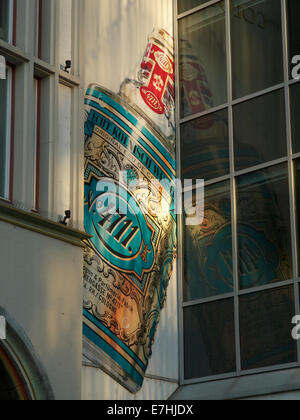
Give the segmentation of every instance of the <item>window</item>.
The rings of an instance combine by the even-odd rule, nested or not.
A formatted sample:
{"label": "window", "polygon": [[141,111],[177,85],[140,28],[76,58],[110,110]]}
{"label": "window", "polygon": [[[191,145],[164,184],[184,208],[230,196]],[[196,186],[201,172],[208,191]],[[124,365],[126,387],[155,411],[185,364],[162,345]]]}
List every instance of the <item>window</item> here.
{"label": "window", "polygon": [[[300,36],[299,19],[298,19],[300,12],[300,2],[297,0],[287,0],[288,24],[288,31],[289,53],[289,62],[291,66],[292,58],[295,56],[300,54]],[[291,68],[290,66],[290,75],[291,73]]]}
{"label": "window", "polygon": [[180,153],[180,171],[182,179],[205,179],[205,210],[203,222],[198,226],[186,226],[184,215],[181,220],[179,253],[182,257],[180,268],[181,294],[181,323],[183,330],[181,338],[182,384],[186,385],[300,366],[300,344],[292,339],[292,318],[299,313],[300,211],[300,127],[299,123],[300,101],[300,82],[290,79],[290,63],[292,55],[300,55],[300,40],[298,24],[299,0],[221,0],[213,3],[206,1],[178,0],[178,26],[177,41],[179,77],[178,91],[180,115],[177,130]]}
{"label": "window", "polygon": [[0,198],[8,200],[11,200],[12,168],[12,143],[13,138],[12,121],[12,98],[13,76],[13,70],[7,65],[6,75],[6,79],[0,81]]}
{"label": "window", "polygon": [[13,42],[14,18],[14,0],[1,0],[0,5],[0,39],[1,39],[7,42],[12,43]]}

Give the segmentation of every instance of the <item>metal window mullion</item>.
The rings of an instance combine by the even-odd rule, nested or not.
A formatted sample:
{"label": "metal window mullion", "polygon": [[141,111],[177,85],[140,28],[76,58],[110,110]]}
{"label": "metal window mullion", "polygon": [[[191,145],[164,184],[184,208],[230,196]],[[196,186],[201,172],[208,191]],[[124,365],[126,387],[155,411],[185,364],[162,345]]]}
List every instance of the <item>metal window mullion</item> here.
{"label": "metal window mullion", "polygon": [[15,1],[11,0],[9,2],[9,17],[8,28],[8,32],[7,37],[8,43],[12,44],[13,42],[13,30],[14,32],[13,24],[14,6],[14,2]]}
{"label": "metal window mullion", "polygon": [[[178,333],[179,369],[179,380],[180,384],[184,384],[184,349],[183,310],[184,312],[183,303],[183,245],[182,247],[183,239],[183,214],[177,216],[177,244],[178,248],[177,269],[177,282],[178,314]],[[181,157],[180,114],[180,106],[179,61],[179,27],[177,17],[178,9],[177,0],[173,0],[174,10],[174,25],[175,67],[175,104],[176,116],[175,114],[176,122],[176,144],[177,178],[181,179]],[[181,201],[182,197],[180,197]]]}
{"label": "metal window mullion", "polygon": [[239,288],[238,283],[238,254],[237,231],[237,217],[236,194],[236,187],[234,175],[235,171],[234,156],[233,119],[233,108],[232,85],[232,62],[231,39],[231,27],[230,4],[230,0],[225,0],[226,46],[227,68],[227,81],[228,101],[229,105],[228,110],[229,140],[230,172],[230,184],[231,206],[232,234],[232,253],[234,296],[235,343],[236,353],[236,369],[238,376],[241,371],[241,358],[239,324],[239,299],[238,292]]}
{"label": "metal window mullion", "polygon": [[[204,186],[205,188],[210,186],[212,185],[216,185],[230,180],[230,174],[226,175],[207,181],[204,182]],[[186,193],[191,191],[195,191],[199,188],[201,188],[203,184],[197,183],[195,185],[193,184],[194,185],[184,186],[183,184],[182,189],[183,193]]]}
{"label": "metal window mullion", "polygon": [[12,139],[11,132],[12,105],[12,70],[10,66],[6,66],[6,71],[7,76],[6,83],[6,101],[5,105],[6,109],[5,130],[5,137],[4,139],[6,150],[4,173],[4,197],[0,197],[5,199],[9,201],[9,194],[10,186],[11,178],[10,180],[11,160],[11,144]]}
{"label": "metal window mullion", "polygon": [[[289,64],[288,41],[287,14],[286,0],[281,0],[282,27],[283,43],[284,74],[285,92],[285,103],[286,119],[287,141],[288,167],[289,191],[290,216],[291,230],[292,250],[293,268],[294,288],[295,310],[296,314],[300,314],[299,288],[297,279],[298,277],[298,257],[297,252],[296,215],[295,192],[294,168],[292,155],[293,153],[292,141],[291,122],[290,97],[289,84]],[[300,360],[300,342],[298,339],[297,345],[298,363]]]}
{"label": "metal window mullion", "polygon": [[297,159],[299,159],[300,157],[300,153],[299,152],[292,155],[292,160]]}

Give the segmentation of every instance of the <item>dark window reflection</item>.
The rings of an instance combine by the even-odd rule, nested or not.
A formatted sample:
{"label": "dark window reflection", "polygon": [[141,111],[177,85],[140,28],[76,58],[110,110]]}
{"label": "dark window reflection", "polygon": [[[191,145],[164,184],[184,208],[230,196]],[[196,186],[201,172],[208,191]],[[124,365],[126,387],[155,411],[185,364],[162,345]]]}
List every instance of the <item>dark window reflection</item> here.
{"label": "dark window reflection", "polygon": [[7,42],[10,41],[10,33],[11,27],[10,29],[11,23],[11,1],[13,0],[1,0],[0,3],[0,39],[1,39]]}
{"label": "dark window reflection", "polygon": [[223,104],[227,102],[227,86],[225,20],[224,3],[223,1],[213,6],[209,7],[179,21],[179,54],[180,76],[181,98],[181,116],[183,117],[205,111],[215,106]]}
{"label": "dark window reflection", "polygon": [[237,105],[233,107],[234,127],[235,165],[235,170],[240,170],[280,158],[287,155],[286,130],[285,105],[284,90],[279,90]]}
{"label": "dark window reflection", "polygon": [[210,0],[177,0],[178,2],[178,14],[180,14],[192,9],[201,5],[208,2]]}
{"label": "dark window reflection", "polygon": [[242,176],[237,179],[238,244],[239,262],[239,281],[241,289],[253,288],[293,278],[292,271],[291,240],[290,223],[289,189],[287,165],[283,164],[272,168]]}
{"label": "dark window reflection", "polygon": [[295,314],[295,306],[294,301],[293,286],[246,295],[240,298],[240,323],[241,353],[242,369],[244,370],[267,367],[282,364],[291,363],[297,361],[297,346],[296,342],[291,335],[291,321]]}
{"label": "dark window reflection", "polygon": [[[291,86],[290,89],[291,111],[292,134],[293,153],[297,153],[300,152],[300,117],[299,119],[300,111],[300,84],[298,83],[296,84]],[[300,47],[299,49],[299,55],[300,53]]]}
{"label": "dark window reflection", "polygon": [[300,8],[300,0],[287,0],[288,22],[289,46],[289,57],[290,69],[292,69],[292,58],[296,55],[300,55],[300,28],[299,24]]}
{"label": "dark window reflection", "polygon": [[202,224],[198,226],[185,226],[184,243],[184,300],[189,301],[218,295],[231,292],[233,287],[232,246],[231,212],[230,195],[230,182],[216,184],[205,188],[205,209],[204,220]]}
{"label": "dark window reflection", "polygon": [[187,308],[184,309],[184,327],[185,379],[192,379],[234,372],[236,370],[235,353],[234,309],[234,303],[233,299],[229,299]]}
{"label": "dark window reflection", "polygon": [[205,116],[182,125],[181,128],[181,145],[182,167],[182,179],[201,179],[208,180],[229,174],[229,144],[228,121],[228,110],[226,109],[219,112]]}
{"label": "dark window reflection", "polygon": [[233,85],[233,97],[236,98],[245,96],[283,82],[283,65],[282,42],[281,9],[281,0],[275,0],[253,1],[245,0],[233,0],[231,13],[232,43]]}

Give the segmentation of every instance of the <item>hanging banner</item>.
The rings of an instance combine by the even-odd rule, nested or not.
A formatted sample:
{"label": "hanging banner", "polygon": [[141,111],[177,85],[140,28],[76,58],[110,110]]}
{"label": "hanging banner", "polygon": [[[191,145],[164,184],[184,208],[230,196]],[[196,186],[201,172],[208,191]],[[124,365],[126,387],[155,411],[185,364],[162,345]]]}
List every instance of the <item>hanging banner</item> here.
{"label": "hanging banner", "polygon": [[174,206],[175,184],[174,72],[173,51],[173,38],[163,27],[153,31],[145,41],[146,49],[135,78],[127,78],[121,84],[118,94],[96,84],[89,86],[85,98],[85,198],[84,207],[85,229],[91,236],[84,257],[84,355],[133,393],[141,388],[148,364],[161,310],[164,304],[176,252],[176,230]]}

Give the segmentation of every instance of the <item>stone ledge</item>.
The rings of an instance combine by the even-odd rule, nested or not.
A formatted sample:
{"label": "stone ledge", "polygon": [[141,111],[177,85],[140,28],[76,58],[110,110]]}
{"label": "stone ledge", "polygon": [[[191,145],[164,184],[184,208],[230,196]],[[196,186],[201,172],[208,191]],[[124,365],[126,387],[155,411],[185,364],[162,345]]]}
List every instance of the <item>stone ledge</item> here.
{"label": "stone ledge", "polygon": [[0,202],[0,222],[6,222],[11,224],[40,234],[46,236],[83,248],[85,247],[84,240],[88,240],[91,236],[83,232],[52,221],[37,214],[24,211],[14,207],[11,205]]}

